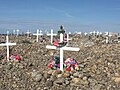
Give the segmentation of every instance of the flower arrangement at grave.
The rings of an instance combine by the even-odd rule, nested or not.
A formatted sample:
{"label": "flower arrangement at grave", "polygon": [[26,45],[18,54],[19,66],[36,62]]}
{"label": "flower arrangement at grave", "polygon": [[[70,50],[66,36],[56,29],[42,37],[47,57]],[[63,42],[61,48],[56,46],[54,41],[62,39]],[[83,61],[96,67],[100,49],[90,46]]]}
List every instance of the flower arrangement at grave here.
{"label": "flower arrangement at grave", "polygon": [[15,54],[17,55],[10,55],[9,60],[12,61],[18,61],[22,60],[22,56]]}
{"label": "flower arrangement at grave", "polygon": [[51,61],[48,65],[49,68],[54,69],[60,68],[60,58],[56,56],[52,56],[52,57]]}
{"label": "flower arrangement at grave", "polygon": [[[64,65],[63,63],[64,67],[64,68],[66,71],[79,70],[78,62],[74,59],[72,58],[66,58],[68,59],[64,59]],[[51,58],[49,65],[48,63],[48,68],[55,69],[60,69],[60,57],[56,56],[52,56],[52,60]]]}
{"label": "flower arrangement at grave", "polygon": [[67,71],[75,70],[79,70],[78,63],[75,59],[71,58],[67,58],[64,63],[64,67],[65,66]]}

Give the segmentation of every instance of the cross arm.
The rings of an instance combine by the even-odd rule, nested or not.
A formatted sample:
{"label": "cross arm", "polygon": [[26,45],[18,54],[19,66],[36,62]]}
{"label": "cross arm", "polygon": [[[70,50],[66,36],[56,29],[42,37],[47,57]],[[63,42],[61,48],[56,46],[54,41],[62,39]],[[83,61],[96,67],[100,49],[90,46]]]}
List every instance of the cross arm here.
{"label": "cross arm", "polygon": [[45,47],[48,49],[56,49],[56,46],[52,46],[48,45]]}
{"label": "cross arm", "polygon": [[10,45],[8,46],[15,45],[17,44],[15,43],[3,43],[1,44],[0,45],[1,46],[5,46]]}
{"label": "cross arm", "polygon": [[[51,34],[49,34],[46,35],[51,36]],[[52,35],[56,36],[54,35],[58,35],[56,34],[52,34]]]}
{"label": "cross arm", "polygon": [[80,48],[68,47],[62,47],[63,50],[74,51],[79,51],[80,49]]}
{"label": "cross arm", "polygon": [[35,35],[44,35],[42,34],[32,34]]}

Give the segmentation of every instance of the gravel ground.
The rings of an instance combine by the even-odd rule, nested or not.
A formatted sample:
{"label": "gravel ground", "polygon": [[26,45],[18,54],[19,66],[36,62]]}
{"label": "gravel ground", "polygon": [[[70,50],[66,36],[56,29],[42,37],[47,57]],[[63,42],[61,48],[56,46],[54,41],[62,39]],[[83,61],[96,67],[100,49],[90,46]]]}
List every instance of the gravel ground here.
{"label": "gravel ground", "polygon": [[[72,57],[76,59],[78,61],[79,65],[79,70],[75,71],[74,69],[70,72],[69,72],[65,70],[62,72],[59,70],[53,70],[48,68],[48,64],[50,61],[51,57],[50,53],[55,52],[56,55],[59,55],[59,51],[49,50],[48,50],[44,47],[49,44],[48,39],[44,39],[44,41],[40,40],[39,43],[35,42],[36,38],[32,36],[31,38],[27,38],[26,36],[20,36],[18,37],[10,36],[10,42],[15,42],[18,44],[15,46],[11,46],[10,48],[13,54],[18,54],[22,56],[24,58],[20,61],[16,61],[12,62],[1,59],[0,62],[0,90],[120,90],[120,44],[115,43],[105,44],[104,42],[104,38],[102,37],[97,37],[99,38],[93,37],[92,38],[85,36],[87,37],[80,37],[76,36],[69,44],[71,46],[75,46],[80,48],[80,52],[72,52],[66,51],[64,52],[64,56],[65,58]],[[6,54],[6,47],[0,47],[0,52],[3,52],[5,58]],[[0,36],[1,42],[5,41],[5,37]],[[46,38],[45,35],[44,38]]]}

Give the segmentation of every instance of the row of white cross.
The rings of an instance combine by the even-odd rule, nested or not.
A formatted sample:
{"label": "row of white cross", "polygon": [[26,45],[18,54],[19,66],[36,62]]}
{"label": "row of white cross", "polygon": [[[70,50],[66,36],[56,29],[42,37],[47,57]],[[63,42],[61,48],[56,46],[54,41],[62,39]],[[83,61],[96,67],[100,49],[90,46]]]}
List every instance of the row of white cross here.
{"label": "row of white cross", "polygon": [[[56,36],[57,34],[56,34],[53,32],[53,29],[51,29],[51,33],[47,33],[47,36],[50,36],[51,37],[51,44],[53,44],[53,37]],[[38,42],[38,38],[39,38],[39,36],[42,36],[43,35],[41,30],[39,31],[39,29],[37,29],[37,33],[33,34],[34,35],[37,36],[36,40]],[[72,39],[69,39],[69,34],[67,34],[67,42]],[[63,37],[63,36],[62,36]],[[60,39],[61,40],[61,39]],[[63,40],[62,40],[63,41]],[[61,42],[61,41],[60,42]]]}
{"label": "row of white cross", "polygon": [[14,36],[17,31],[17,37],[19,35],[19,31],[20,31],[18,28],[17,30],[13,30]]}
{"label": "row of white cross", "polygon": [[[63,59],[64,55],[63,57],[63,52],[64,50],[71,51],[79,51],[80,49],[81,48],[69,47],[65,46],[61,47],[59,47],[47,45],[46,48],[49,49],[55,49],[60,50],[60,70],[63,71]],[[8,38],[8,34],[6,37],[6,43],[4,43],[0,44],[0,46],[7,46],[7,59],[9,62],[9,46],[16,45],[16,43],[10,43]],[[51,30],[51,34],[47,34],[51,36],[51,44],[53,40],[53,36],[57,34],[53,34],[53,30]],[[42,35],[41,32],[42,31],[37,30],[37,34],[35,34],[33,35],[37,35],[37,43],[38,41],[38,35]],[[63,35],[61,32],[60,37],[60,42],[63,42]],[[107,44],[108,42],[108,37],[106,42]],[[67,36],[68,38],[70,37],[68,36]],[[39,34],[39,32],[40,32],[40,33]],[[67,38],[67,40],[68,40],[68,39]]]}
{"label": "row of white cross", "polygon": [[[14,36],[17,31],[17,37],[19,34],[19,29],[15,30],[13,30]],[[9,31],[7,31],[7,35],[9,35]]]}
{"label": "row of white cross", "polygon": [[[65,46],[61,47],[59,47],[47,45],[46,48],[49,49],[55,49],[60,50],[60,70],[63,71],[63,52],[64,50],[71,51],[79,51],[80,49],[81,48],[69,47]],[[16,43],[10,43],[8,38],[8,34],[6,37],[6,43],[4,43],[0,44],[0,46],[7,46],[7,59],[9,62],[9,46],[16,45]],[[54,30],[51,30],[51,34],[46,34],[51,36],[51,44],[53,40],[53,36],[56,36],[58,34],[54,34],[53,31]],[[37,43],[38,41],[38,35],[42,35],[42,32],[38,30],[37,29],[37,34],[33,34],[37,36]],[[61,32],[60,37],[60,42],[63,42],[63,35]],[[69,38],[68,34],[67,33],[67,38],[68,38]],[[66,39],[68,40],[69,40],[69,39]],[[40,33],[39,34],[39,32],[40,32]],[[106,42],[107,44],[107,41]]]}
{"label": "row of white cross", "polygon": [[[90,33],[84,32],[84,34],[85,36],[89,34],[98,35],[102,35],[103,33],[98,31],[97,32],[95,31],[91,32],[88,32]],[[18,37],[19,34],[19,31],[21,30],[17,29],[15,30],[13,30],[14,36],[16,33]],[[111,37],[111,33],[110,35],[109,32],[103,32],[105,33],[103,34],[108,36]],[[29,37],[30,32],[31,33],[28,29],[26,33]],[[78,31],[74,32],[81,35],[83,33],[81,32],[76,32]],[[39,32],[41,33],[39,34],[43,34],[42,33],[41,29],[40,32],[39,29],[36,30]],[[53,31],[53,29],[51,29],[51,34]],[[7,36],[9,33],[9,31],[7,31]],[[57,34],[53,34],[53,36],[55,35]],[[71,34],[71,32],[68,33]],[[49,35],[48,33],[47,35]]]}

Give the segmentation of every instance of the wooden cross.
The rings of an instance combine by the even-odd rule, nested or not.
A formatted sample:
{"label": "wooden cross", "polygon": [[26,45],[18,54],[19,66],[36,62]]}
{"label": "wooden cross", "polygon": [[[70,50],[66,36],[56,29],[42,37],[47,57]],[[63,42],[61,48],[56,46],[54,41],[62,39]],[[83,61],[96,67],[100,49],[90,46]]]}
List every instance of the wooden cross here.
{"label": "wooden cross", "polygon": [[[71,47],[65,47],[67,46],[59,47],[59,48],[55,46],[53,46],[47,45],[46,48],[49,49],[56,49],[60,50],[60,70],[63,71],[63,52],[64,50],[71,51],[79,51],[80,49],[79,48]],[[61,32],[60,37],[60,41],[64,40],[63,39],[63,36]]]}
{"label": "wooden cross", "polygon": [[53,44],[53,36],[54,36],[58,35],[53,33],[53,29],[51,29],[51,34],[46,34],[49,36],[51,36],[51,44]]}
{"label": "wooden cross", "polygon": [[8,34],[6,37],[6,43],[1,43],[0,46],[7,46],[7,59],[9,62],[9,46],[16,45],[16,43],[9,43]]}

